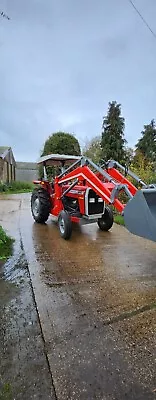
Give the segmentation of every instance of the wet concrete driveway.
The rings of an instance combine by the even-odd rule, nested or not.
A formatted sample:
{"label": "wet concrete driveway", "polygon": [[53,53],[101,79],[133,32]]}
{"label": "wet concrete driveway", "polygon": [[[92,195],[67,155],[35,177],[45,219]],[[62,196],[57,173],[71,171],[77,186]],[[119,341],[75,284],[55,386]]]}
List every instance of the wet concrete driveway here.
{"label": "wet concrete driveway", "polygon": [[[111,232],[106,233],[99,231],[96,224],[81,227],[75,226],[71,241],[65,241],[60,238],[57,226],[49,219],[46,225],[38,225],[33,222],[30,211],[30,195],[14,195],[7,198],[2,197],[0,201],[0,222],[19,242],[25,254],[28,266],[40,324],[43,335],[45,349],[52,380],[53,396],[59,400],[72,399],[130,400],[135,399],[156,399],[156,346],[156,244],[134,236],[128,233],[124,227],[114,226]],[[41,397],[45,399],[50,397]]]}

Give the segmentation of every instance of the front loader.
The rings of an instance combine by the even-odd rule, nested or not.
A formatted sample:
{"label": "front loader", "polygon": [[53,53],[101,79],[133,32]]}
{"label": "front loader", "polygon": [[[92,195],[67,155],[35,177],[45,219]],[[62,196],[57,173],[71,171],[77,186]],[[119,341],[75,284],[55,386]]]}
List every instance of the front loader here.
{"label": "front loader", "polygon": [[[81,223],[88,223],[97,222],[100,229],[107,232],[113,225],[113,218],[112,205],[124,217],[125,225],[128,230],[134,234],[151,240],[156,242],[156,185],[151,185],[147,186],[143,181],[132,172],[115,161],[109,161],[102,167],[98,166],[89,159],[85,157],[79,157],[67,155],[52,154],[41,158],[38,163],[43,165],[44,175],[43,179],[34,182],[36,186],[31,197],[31,209],[34,220],[39,223],[45,223],[50,214],[58,220],[58,224],[61,236],[65,239],[70,239],[72,231],[72,222]],[[47,170],[48,166],[59,166],[62,171],[50,182],[47,178]],[[126,178],[129,174],[142,188],[138,189]],[[126,205],[119,199],[119,193],[124,192],[127,198]]]}

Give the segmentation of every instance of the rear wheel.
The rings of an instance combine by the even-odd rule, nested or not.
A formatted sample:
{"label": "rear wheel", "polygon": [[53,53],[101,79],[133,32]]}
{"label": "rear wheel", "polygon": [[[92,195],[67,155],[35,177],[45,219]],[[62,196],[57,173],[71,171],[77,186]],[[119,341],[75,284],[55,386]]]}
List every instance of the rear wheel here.
{"label": "rear wheel", "polygon": [[114,221],[113,214],[112,210],[108,207],[107,208],[106,206],[105,211],[102,217],[98,219],[98,224],[99,228],[103,231],[108,231],[112,226]]}
{"label": "rear wheel", "polygon": [[72,223],[69,215],[68,212],[67,212],[63,210],[63,211],[60,212],[58,219],[58,224],[61,237],[65,239],[66,240],[70,239],[72,232]]}
{"label": "rear wheel", "polygon": [[46,222],[49,216],[51,207],[50,197],[48,193],[45,189],[41,188],[37,188],[32,192],[31,201],[31,210],[34,220],[38,223],[42,223]]}

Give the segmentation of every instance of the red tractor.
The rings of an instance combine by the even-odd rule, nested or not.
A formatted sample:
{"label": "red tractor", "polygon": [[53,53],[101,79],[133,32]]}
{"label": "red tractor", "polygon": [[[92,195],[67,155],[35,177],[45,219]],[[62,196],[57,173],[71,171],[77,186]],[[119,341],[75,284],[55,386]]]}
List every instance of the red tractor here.
{"label": "red tractor", "polygon": [[[112,206],[124,216],[125,225],[129,231],[139,236],[147,238],[156,242],[156,185],[151,185],[147,186],[143,181],[127,168],[112,160],[105,163],[104,167],[100,167],[87,158],[64,155],[52,154],[41,158],[37,163],[43,165],[44,177],[42,180],[34,181],[35,185],[39,185],[34,190],[31,197],[31,209],[34,220],[39,223],[45,223],[50,215],[58,219],[58,224],[61,236],[65,239],[70,239],[72,231],[72,222],[90,223],[97,222],[100,229],[107,232],[113,225],[113,215]],[[48,181],[47,176],[47,166],[58,166],[62,169],[60,174],[56,176],[52,182]],[[118,198],[120,192],[124,192],[129,200],[124,205]],[[138,190],[127,178],[127,174],[136,180],[142,188]]]}

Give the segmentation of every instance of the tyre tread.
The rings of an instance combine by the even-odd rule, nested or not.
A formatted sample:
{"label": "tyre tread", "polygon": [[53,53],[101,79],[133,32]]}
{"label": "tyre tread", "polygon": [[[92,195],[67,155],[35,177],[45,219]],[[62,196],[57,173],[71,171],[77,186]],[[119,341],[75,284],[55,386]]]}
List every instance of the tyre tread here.
{"label": "tyre tread", "polygon": [[62,210],[59,215],[58,220],[58,225],[59,223],[59,218],[63,218],[65,222],[65,230],[63,235],[61,231],[60,232],[61,237],[65,239],[65,240],[69,240],[71,236],[72,232],[72,224],[71,220],[67,211],[63,210]]}
{"label": "tyre tread", "polygon": [[[33,217],[37,223],[42,223],[46,222],[49,216],[51,207],[50,197],[48,192],[45,189],[41,188],[35,188],[33,192],[32,191],[31,202],[31,209]],[[33,213],[32,206],[33,200],[37,198],[38,196],[40,203],[40,211],[38,216],[36,218]]]}
{"label": "tyre tread", "polygon": [[102,217],[98,219],[98,225],[100,229],[104,231],[108,231],[112,226],[114,221],[113,212],[110,208],[111,207],[106,206],[105,208],[105,212]]}

